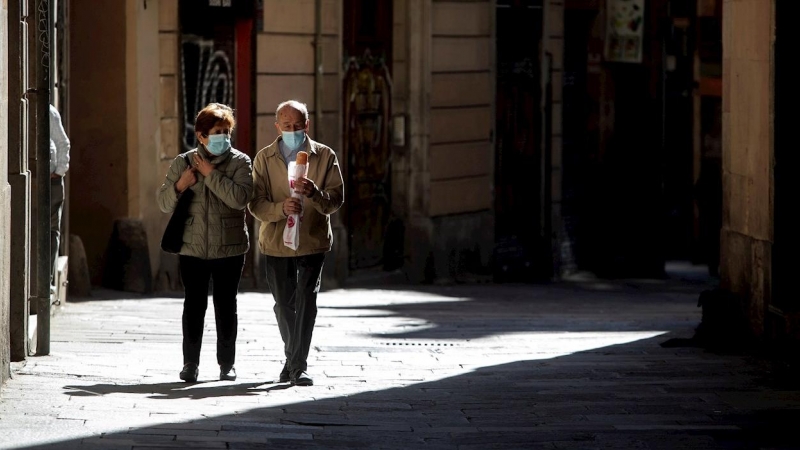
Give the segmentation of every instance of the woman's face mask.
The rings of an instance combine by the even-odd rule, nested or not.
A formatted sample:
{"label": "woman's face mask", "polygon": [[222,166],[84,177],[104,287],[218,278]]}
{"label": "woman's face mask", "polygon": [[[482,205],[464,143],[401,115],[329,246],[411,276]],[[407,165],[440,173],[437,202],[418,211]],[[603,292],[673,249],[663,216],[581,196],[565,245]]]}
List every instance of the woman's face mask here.
{"label": "woman's face mask", "polygon": [[231,147],[230,136],[227,134],[211,134],[206,145],[207,150],[214,155],[218,156],[223,154],[228,151]]}

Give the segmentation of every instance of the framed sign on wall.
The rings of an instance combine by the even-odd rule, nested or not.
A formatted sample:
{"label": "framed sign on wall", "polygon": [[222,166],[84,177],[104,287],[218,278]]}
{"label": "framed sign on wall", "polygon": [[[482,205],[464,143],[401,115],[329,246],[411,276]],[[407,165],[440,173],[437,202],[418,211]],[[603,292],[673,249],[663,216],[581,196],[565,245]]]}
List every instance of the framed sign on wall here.
{"label": "framed sign on wall", "polygon": [[645,0],[606,0],[606,13],[605,60],[611,62],[641,63],[642,59],[644,16]]}

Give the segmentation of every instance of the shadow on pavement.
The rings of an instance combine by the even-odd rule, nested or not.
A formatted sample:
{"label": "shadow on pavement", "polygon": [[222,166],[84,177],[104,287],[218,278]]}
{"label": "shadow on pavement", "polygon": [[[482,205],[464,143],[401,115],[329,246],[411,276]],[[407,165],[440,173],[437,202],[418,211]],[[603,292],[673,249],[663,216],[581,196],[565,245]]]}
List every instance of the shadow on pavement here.
{"label": "shadow on pavement", "polygon": [[142,394],[145,398],[166,400],[179,398],[198,399],[232,396],[247,396],[275,390],[283,390],[291,387],[288,383],[276,384],[271,382],[259,383],[232,383],[204,382],[188,383],[178,382],[176,383],[137,384],[105,384],[65,386],[67,395],[80,397],[85,396],[100,396],[119,393],[132,394]]}
{"label": "shadow on pavement", "polygon": [[416,320],[408,323],[405,329],[371,334],[373,338],[471,340],[499,334],[519,332],[560,332],[662,330],[691,329],[698,325],[701,311],[697,306],[697,291],[665,293],[660,291],[632,293],[638,300],[632,303],[630,288],[621,287],[615,291],[607,290],[599,291],[566,284],[545,288],[526,286],[460,286],[431,288],[424,292],[432,296],[425,302],[405,302],[402,296],[393,297],[388,288],[381,291],[348,289],[348,295],[355,300],[343,306],[321,304],[320,308],[329,309],[334,315],[353,317],[367,316],[372,318],[389,317],[402,317]]}

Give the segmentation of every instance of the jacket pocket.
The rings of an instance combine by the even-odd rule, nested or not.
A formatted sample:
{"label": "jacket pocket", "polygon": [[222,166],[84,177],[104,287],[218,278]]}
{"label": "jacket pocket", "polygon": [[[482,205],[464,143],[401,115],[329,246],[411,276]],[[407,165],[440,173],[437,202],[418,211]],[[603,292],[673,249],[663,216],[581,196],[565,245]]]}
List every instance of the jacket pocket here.
{"label": "jacket pocket", "polygon": [[233,217],[222,217],[222,245],[240,245],[246,243],[246,235],[244,229],[244,217],[240,215]]}
{"label": "jacket pocket", "polygon": [[185,220],[184,225],[183,235],[182,239],[184,243],[192,243],[192,227],[194,216],[190,216]]}

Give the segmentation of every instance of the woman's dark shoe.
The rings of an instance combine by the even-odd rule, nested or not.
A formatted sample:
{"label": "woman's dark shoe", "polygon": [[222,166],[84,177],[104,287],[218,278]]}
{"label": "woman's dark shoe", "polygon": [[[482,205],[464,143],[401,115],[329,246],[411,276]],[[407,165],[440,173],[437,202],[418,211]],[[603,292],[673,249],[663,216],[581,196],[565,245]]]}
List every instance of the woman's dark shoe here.
{"label": "woman's dark shoe", "polygon": [[180,379],[187,382],[196,382],[198,377],[199,371],[198,365],[194,363],[186,363],[180,373]]}
{"label": "woman's dark shoe", "polygon": [[295,374],[291,381],[293,385],[300,386],[312,386],[313,382],[312,378],[304,371],[300,371]]}
{"label": "woman's dark shoe", "polygon": [[288,364],[285,364],[279,376],[279,382],[283,383],[291,381],[290,380],[290,371],[288,367]]}
{"label": "woman's dark shoe", "polygon": [[235,381],[237,376],[234,366],[220,366],[220,381]]}

